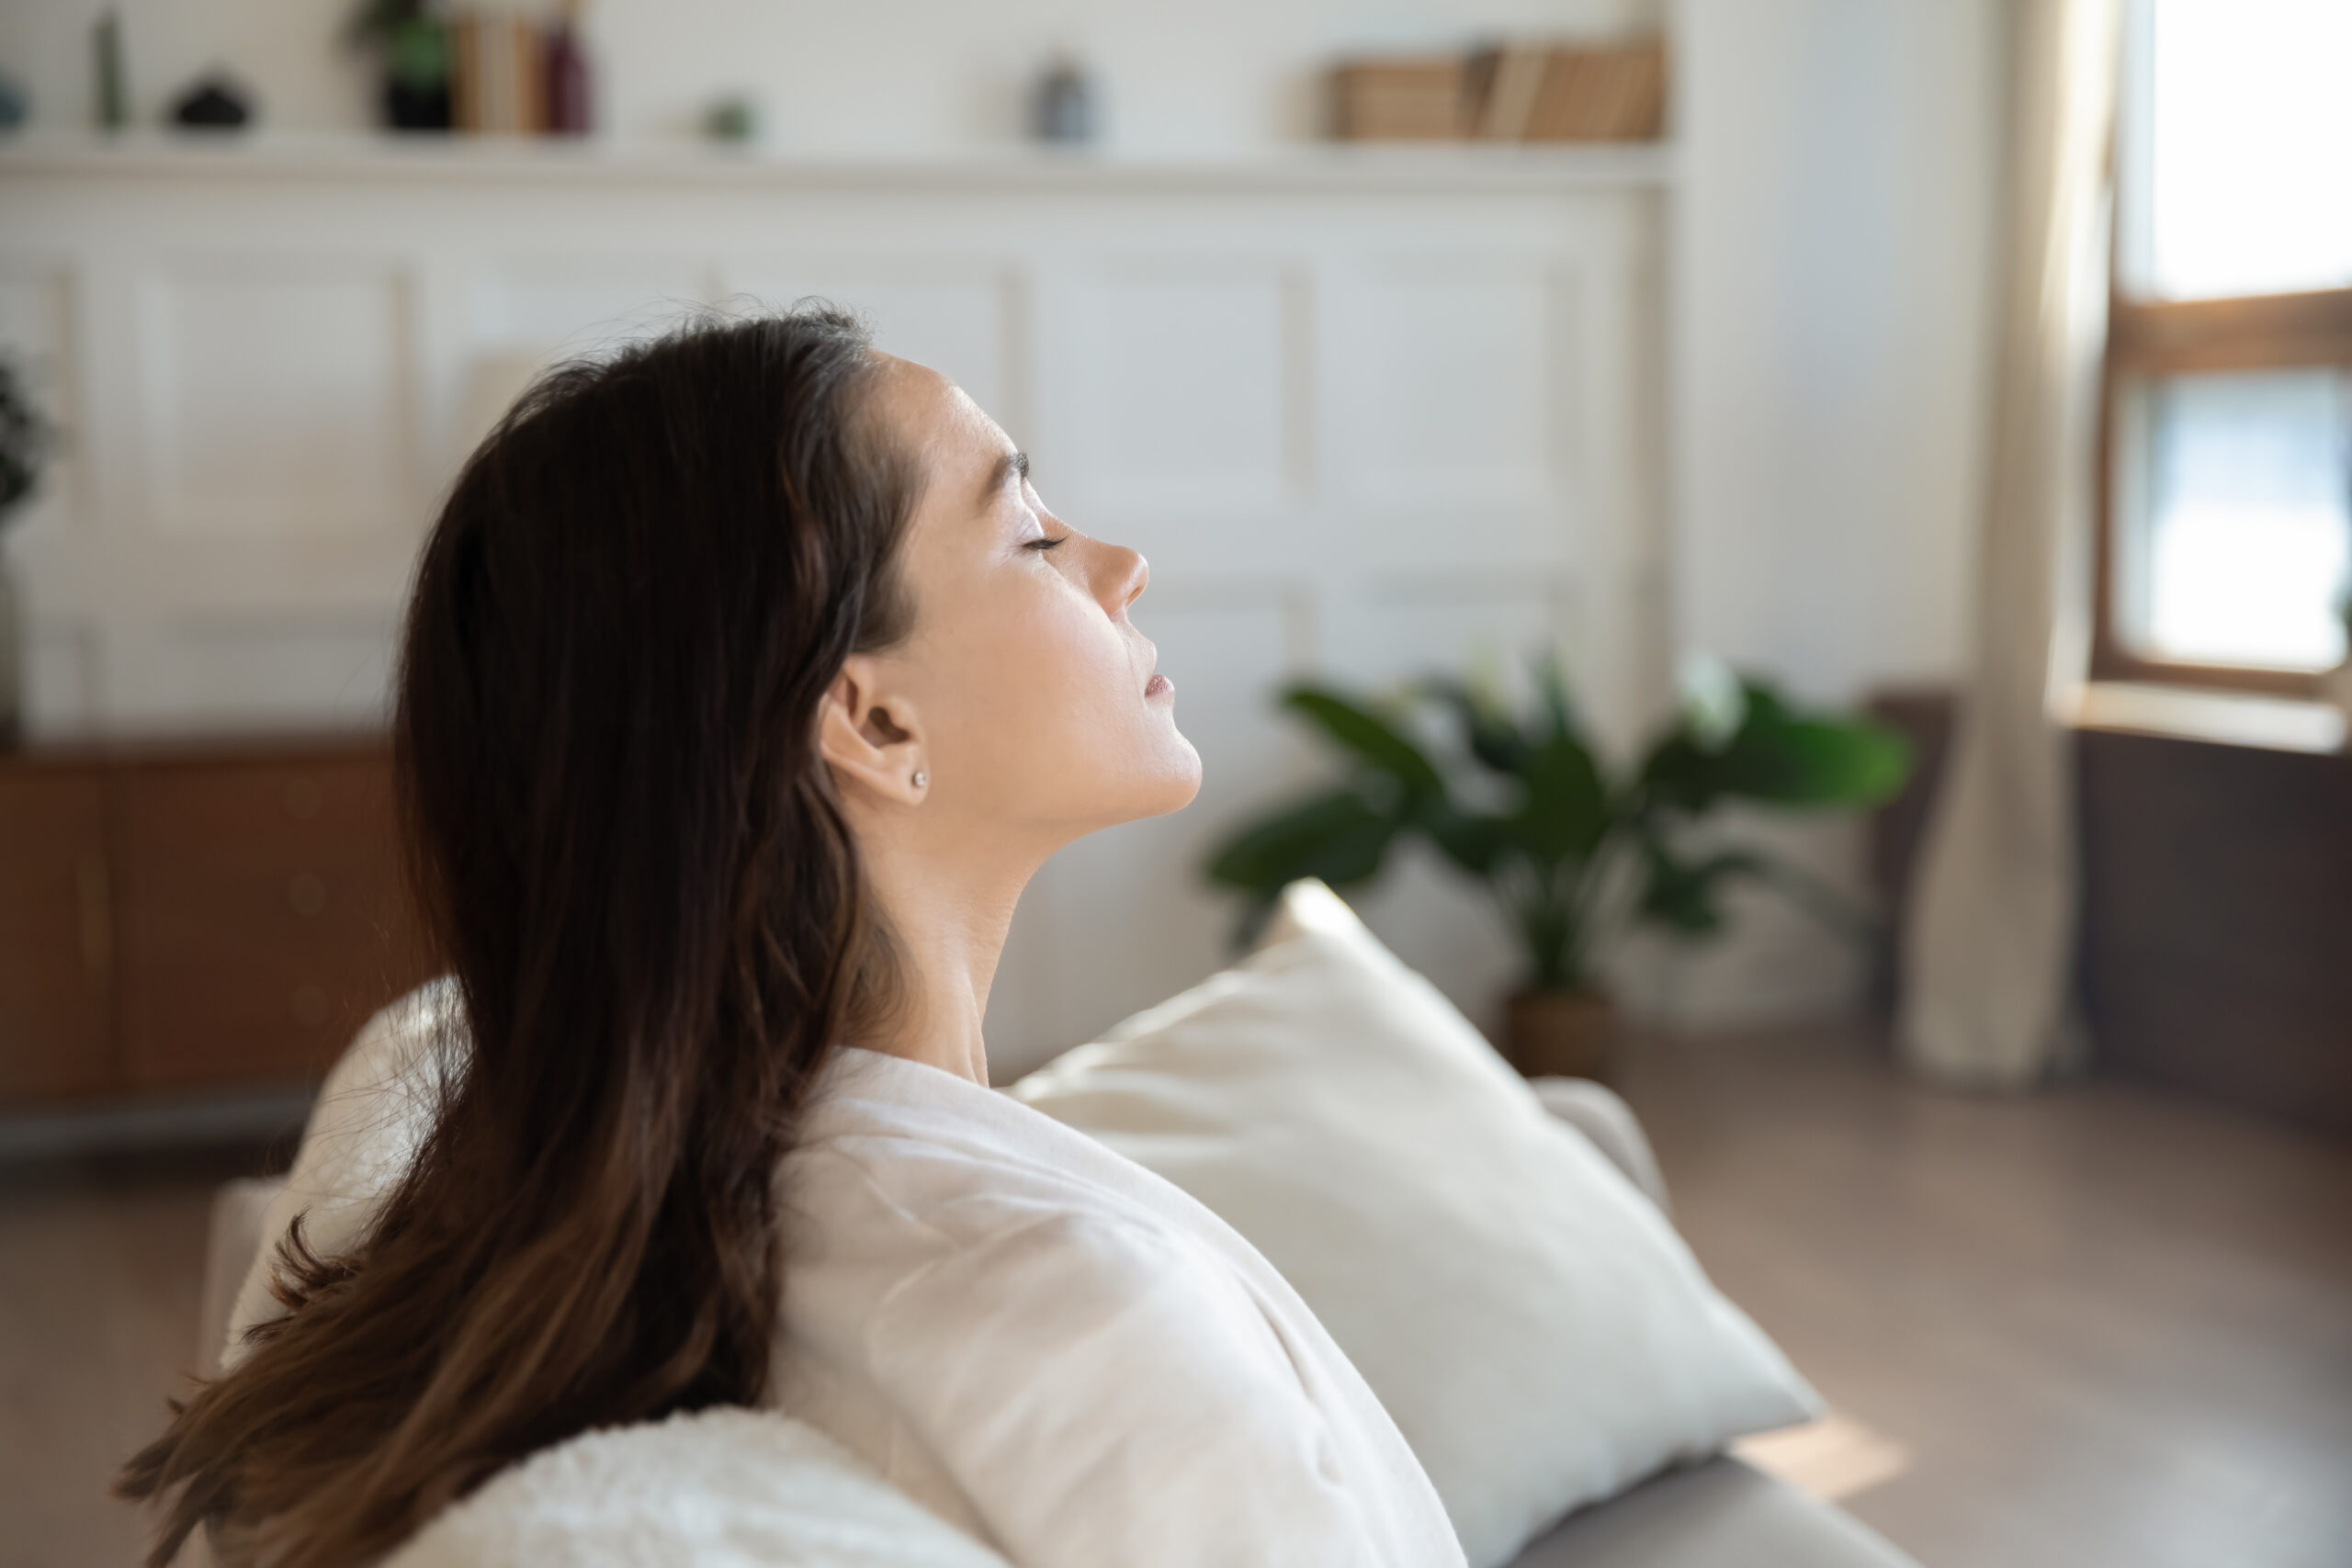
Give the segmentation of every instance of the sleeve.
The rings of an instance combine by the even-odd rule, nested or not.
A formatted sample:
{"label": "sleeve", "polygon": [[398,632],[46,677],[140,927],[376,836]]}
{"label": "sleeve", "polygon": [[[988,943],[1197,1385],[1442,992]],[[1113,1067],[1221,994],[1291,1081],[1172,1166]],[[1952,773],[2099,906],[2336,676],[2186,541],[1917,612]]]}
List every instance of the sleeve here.
{"label": "sleeve", "polygon": [[956,1479],[1006,1553],[1023,1568],[1340,1568],[1385,1560],[1340,1468],[1329,1430],[1270,1323],[1220,1258],[1180,1236],[1092,1213],[1044,1215],[939,1257],[896,1284],[867,1325],[869,1366],[916,1435]]}

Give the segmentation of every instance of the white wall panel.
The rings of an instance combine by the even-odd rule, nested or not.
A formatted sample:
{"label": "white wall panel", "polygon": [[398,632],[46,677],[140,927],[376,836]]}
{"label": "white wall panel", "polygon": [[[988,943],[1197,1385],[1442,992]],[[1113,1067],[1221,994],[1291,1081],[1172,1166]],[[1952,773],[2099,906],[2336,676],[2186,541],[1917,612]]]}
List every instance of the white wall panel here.
{"label": "white wall panel", "polygon": [[91,627],[51,621],[28,627],[24,649],[24,710],[28,729],[35,732],[78,731],[92,728],[98,715],[100,699],[99,641]]}
{"label": "white wall panel", "polygon": [[1561,350],[1562,316],[1539,258],[1424,257],[1394,260],[1374,270],[1360,287],[1345,355],[1348,406],[1360,423],[1353,438],[1365,461],[1352,472],[1351,491],[1377,505],[1530,511],[1551,499],[1555,468],[1563,463],[1555,364]]}
{"label": "white wall panel", "polygon": [[708,304],[716,293],[711,267],[697,256],[561,255],[508,257],[484,268],[469,291],[468,333],[477,351],[582,353],[656,330]]}
{"label": "white wall panel", "polygon": [[1077,279],[1045,307],[1050,318],[1041,360],[1044,427],[1057,468],[1049,478],[1080,526],[1134,543],[1161,566],[1185,570],[1230,571],[1238,558],[1262,561],[1285,512],[1301,498],[1306,444],[1295,342],[1301,328],[1300,290],[1276,265],[1204,257],[1155,264],[1124,261]]}
{"label": "white wall panel", "polygon": [[174,708],[190,719],[243,724],[313,724],[368,728],[386,723],[395,637],[394,626],[376,619],[288,621],[196,625],[175,628],[170,636],[170,694]]}
{"label": "white wall panel", "polygon": [[205,536],[268,535],[287,538],[383,526],[401,515],[413,480],[403,281],[391,266],[371,263],[292,265],[263,253],[170,264],[144,281],[140,297],[150,517],[161,533]]}
{"label": "white wall panel", "polygon": [[781,309],[806,299],[820,299],[857,311],[867,319],[883,351],[929,366],[949,378],[1010,430],[1026,421],[1021,392],[1024,289],[1015,270],[986,258],[936,260],[886,254],[863,256],[820,256],[735,263],[725,268],[726,304],[731,309]]}
{"label": "white wall panel", "polygon": [[718,293],[712,266],[696,256],[590,254],[511,255],[476,265],[458,291],[454,322],[445,323],[443,352],[449,362],[435,367],[430,420],[444,434],[438,478],[447,479],[538,373],[552,362],[656,333],[708,306]]}
{"label": "white wall panel", "polygon": [[[17,551],[39,627],[34,723],[41,729],[344,727],[381,721],[401,600],[433,491],[541,364],[662,327],[704,304],[747,310],[820,295],[869,312],[882,344],[953,376],[1035,454],[1043,493],[1077,525],[1148,554],[1154,580],[1136,615],[1177,684],[1177,717],[1204,756],[1204,789],[1186,811],[1091,836],[1055,857],[1021,903],[989,1008],[997,1067],[1014,1071],[1195,980],[1224,959],[1234,901],[1200,883],[1202,855],[1245,814],[1328,773],[1330,761],[1269,705],[1276,685],[1295,671],[1365,685],[1489,657],[1515,673],[1532,646],[1563,640],[1601,700],[1638,709],[1620,642],[1665,637],[1630,584],[1658,562],[1659,445],[1645,434],[1663,336],[1640,262],[1657,244],[1658,161],[1636,153],[1464,162],[1441,179],[1415,158],[1165,168],[1101,160],[856,168],[682,161],[676,170],[468,156],[423,179],[413,161],[223,164],[169,151],[38,171],[0,150],[0,233],[37,235],[49,271],[0,268],[0,310],[57,322],[76,349],[78,439],[91,477],[54,525]],[[1441,874],[1410,855],[1365,907],[1375,929],[1471,1010],[1483,1011],[1512,964],[1508,940]]]}
{"label": "white wall panel", "polygon": [[1564,574],[1476,571],[1440,563],[1415,574],[1369,578],[1350,603],[1335,608],[1331,638],[1334,658],[1353,680],[1375,683],[1399,682],[1433,672],[1464,671],[1483,662],[1498,671],[1510,692],[1524,693],[1527,660],[1547,648],[1562,649],[1573,663],[1574,581]]}

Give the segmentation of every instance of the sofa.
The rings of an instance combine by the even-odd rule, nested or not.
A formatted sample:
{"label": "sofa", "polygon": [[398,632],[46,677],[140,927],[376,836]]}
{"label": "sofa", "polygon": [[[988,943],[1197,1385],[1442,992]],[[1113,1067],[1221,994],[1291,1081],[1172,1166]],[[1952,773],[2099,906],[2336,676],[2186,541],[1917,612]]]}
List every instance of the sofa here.
{"label": "sofa", "polygon": [[[1726,1454],[1657,1475],[1604,1502],[1579,1509],[1527,1546],[1509,1568],[1917,1568],[1916,1562],[1849,1516]],[[281,1186],[277,1180],[246,1179],[229,1182],[216,1193],[211,1213],[198,1351],[198,1368],[208,1374],[217,1371],[233,1301],[257,1251],[266,1213]],[[1536,1080],[1532,1088],[1546,1110],[1577,1131],[1664,1210],[1669,1198],[1638,1121],[1621,1099],[1597,1082],[1555,1078]]]}

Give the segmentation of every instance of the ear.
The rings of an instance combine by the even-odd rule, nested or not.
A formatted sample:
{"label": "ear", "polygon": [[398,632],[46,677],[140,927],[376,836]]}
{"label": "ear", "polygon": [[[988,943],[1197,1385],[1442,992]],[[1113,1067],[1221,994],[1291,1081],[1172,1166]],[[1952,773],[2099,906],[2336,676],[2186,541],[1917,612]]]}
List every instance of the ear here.
{"label": "ear", "polygon": [[918,805],[928,793],[928,780],[919,785],[914,779],[927,769],[922,735],[911,705],[904,697],[888,694],[880,682],[878,663],[869,656],[852,655],[820,700],[818,725],[819,750],[846,795],[856,787],[879,799],[908,806]]}

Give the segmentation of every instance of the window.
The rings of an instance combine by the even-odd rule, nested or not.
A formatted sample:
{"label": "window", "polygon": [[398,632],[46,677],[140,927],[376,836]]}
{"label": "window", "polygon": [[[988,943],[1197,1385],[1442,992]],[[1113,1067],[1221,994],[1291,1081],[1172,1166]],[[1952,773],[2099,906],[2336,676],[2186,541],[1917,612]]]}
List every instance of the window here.
{"label": "window", "polygon": [[2345,0],[2133,0],[2127,29],[2119,117],[2117,240],[2108,353],[2095,674],[2103,678],[2169,681],[2301,694],[2347,651],[2342,604],[2352,581],[2352,4]]}

